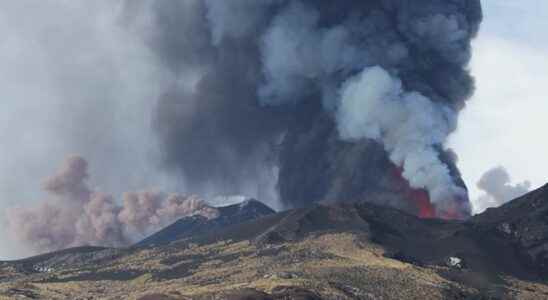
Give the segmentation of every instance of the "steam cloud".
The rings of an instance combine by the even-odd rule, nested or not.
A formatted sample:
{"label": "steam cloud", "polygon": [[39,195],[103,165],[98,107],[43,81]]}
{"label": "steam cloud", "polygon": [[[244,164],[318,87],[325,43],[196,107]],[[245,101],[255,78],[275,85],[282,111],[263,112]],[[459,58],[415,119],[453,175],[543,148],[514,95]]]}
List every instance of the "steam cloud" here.
{"label": "steam cloud", "polygon": [[35,251],[51,251],[70,247],[86,245],[105,246],[126,246],[184,216],[199,215],[209,218],[215,218],[218,214],[217,209],[206,205],[204,201],[195,196],[167,195],[153,191],[131,192],[125,193],[123,197],[123,205],[119,206],[112,196],[91,190],[87,183],[88,173],[88,164],[83,158],[76,156],[67,159],[60,170],[54,175],[46,180],[44,184],[44,190],[51,196],[48,200],[34,206],[9,208],[7,216],[7,223],[9,231],[13,238]]}
{"label": "steam cloud", "polygon": [[[418,215],[433,215],[449,218],[465,218],[471,214],[467,192],[451,153],[444,145],[448,135],[455,130],[459,113],[474,90],[474,82],[467,69],[471,54],[470,43],[478,31],[482,16],[480,0],[339,0],[281,0],[93,1],[42,1],[38,10],[24,0],[2,5],[8,44],[0,51],[13,59],[2,63],[8,74],[5,99],[13,99],[8,112],[10,127],[0,128],[8,148],[0,158],[4,170],[29,170],[23,174],[2,173],[2,191],[8,191],[7,199],[19,199],[13,189],[41,173],[64,153],[81,153],[97,166],[98,180],[116,195],[152,184],[187,194],[197,194],[207,199],[220,195],[249,195],[278,208],[307,206],[314,202],[351,202],[366,201],[396,207]],[[83,241],[108,245],[125,244],[130,235],[161,223],[181,207],[181,198],[145,193],[125,194],[122,207],[110,196],[91,190],[85,183],[85,166],[64,170],[76,173],[47,181],[46,190],[53,197],[39,209],[16,209],[10,217],[13,228],[20,228],[24,240],[34,240],[36,248],[45,249],[77,244]],[[13,134],[15,126],[28,134]]]}
{"label": "steam cloud", "polygon": [[379,67],[374,67],[366,70],[356,78],[350,79],[343,88],[342,95],[342,101],[337,116],[338,126],[341,137],[350,140],[356,140],[362,138],[368,138],[376,140],[383,144],[389,155],[391,161],[395,164],[403,167],[403,177],[407,179],[412,188],[425,189],[429,192],[431,199],[440,209],[447,205],[447,201],[467,197],[465,189],[456,185],[452,178],[448,168],[439,158],[434,145],[442,145],[454,126],[454,113],[450,108],[443,105],[434,103],[422,95],[416,92],[404,93],[400,81],[391,77],[389,73]]}
{"label": "steam cloud", "polygon": [[476,207],[476,211],[482,211],[489,207],[496,207],[521,196],[530,191],[531,184],[528,180],[521,183],[512,184],[510,176],[507,170],[502,165],[489,170],[483,174],[477,184],[477,187],[484,192],[484,195],[480,196],[477,202],[478,207]]}

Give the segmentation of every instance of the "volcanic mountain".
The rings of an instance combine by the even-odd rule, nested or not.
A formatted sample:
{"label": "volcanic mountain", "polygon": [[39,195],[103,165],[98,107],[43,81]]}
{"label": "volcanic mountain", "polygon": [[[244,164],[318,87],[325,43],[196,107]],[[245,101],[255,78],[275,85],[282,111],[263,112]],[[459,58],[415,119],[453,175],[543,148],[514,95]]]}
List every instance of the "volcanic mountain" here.
{"label": "volcanic mountain", "polygon": [[213,219],[209,219],[199,215],[183,218],[136,244],[137,247],[142,246],[147,246],[164,245],[169,243],[187,238],[191,238],[203,234],[211,234],[222,230],[227,227],[275,213],[275,211],[257,200],[251,199],[238,204],[218,208],[219,212],[219,217]]}
{"label": "volcanic mountain", "polygon": [[197,216],[184,218],[129,248],[121,249],[85,247],[66,250],[17,261],[0,263],[0,299],[24,298],[45,299],[329,299],[548,299],[548,185],[497,208],[492,208],[465,221],[418,218],[401,211],[368,203],[329,205],[322,205],[276,213],[258,201],[253,200],[220,209],[220,217],[210,220]]}

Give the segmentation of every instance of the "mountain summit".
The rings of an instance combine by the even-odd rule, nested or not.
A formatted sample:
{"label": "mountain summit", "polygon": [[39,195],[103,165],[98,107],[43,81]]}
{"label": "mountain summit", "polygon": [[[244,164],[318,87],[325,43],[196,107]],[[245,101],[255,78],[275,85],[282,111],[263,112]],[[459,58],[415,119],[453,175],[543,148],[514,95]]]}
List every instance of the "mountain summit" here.
{"label": "mountain summit", "polygon": [[195,236],[206,233],[211,233],[219,231],[228,226],[239,224],[246,221],[252,220],[257,218],[275,213],[275,211],[261,202],[254,199],[250,199],[238,204],[217,208],[218,212],[218,217],[211,219],[198,215],[182,218],[171,225],[165,228],[136,244],[136,246],[150,246],[165,245],[175,241],[180,241]]}

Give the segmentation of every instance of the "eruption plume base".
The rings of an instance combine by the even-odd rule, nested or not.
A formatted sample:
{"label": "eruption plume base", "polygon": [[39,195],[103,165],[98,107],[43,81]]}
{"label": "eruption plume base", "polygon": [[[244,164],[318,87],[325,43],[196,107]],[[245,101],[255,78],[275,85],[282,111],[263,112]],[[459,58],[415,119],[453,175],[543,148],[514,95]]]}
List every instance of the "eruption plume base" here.
{"label": "eruption plume base", "polygon": [[399,182],[399,183],[405,186],[403,193],[405,198],[415,209],[414,214],[421,218],[439,218],[449,220],[463,220],[470,217],[470,205],[467,197],[450,199],[446,199],[437,204],[432,202],[428,192],[424,189],[416,189],[411,187],[406,179],[402,175],[403,169],[400,167],[394,167],[393,175]]}
{"label": "eruption plume base", "polygon": [[[167,89],[157,108],[155,121],[166,158],[166,166],[186,177],[190,192],[200,193],[210,187],[230,193],[248,194],[269,202],[259,195],[249,194],[249,185],[264,186],[264,194],[276,199],[276,186],[283,208],[302,207],[318,201],[342,202],[368,198],[373,193],[381,204],[407,209],[407,204],[393,183],[389,173],[391,163],[405,168],[403,175],[414,189],[427,189],[430,201],[442,215],[468,215],[466,206],[455,203],[466,199],[466,190],[454,162],[443,147],[449,134],[455,130],[459,113],[475,87],[467,67],[471,54],[471,41],[478,31],[482,16],[480,0],[415,0],[412,5],[408,0],[335,1],[316,0],[212,1],[158,2],[151,9],[135,10],[144,14],[152,21],[145,39],[177,81],[191,77],[196,79],[194,85]],[[422,215],[432,215],[425,206]],[[371,146],[371,139],[382,147]],[[265,169],[280,171],[273,175]],[[369,173],[382,172],[376,177]]]}

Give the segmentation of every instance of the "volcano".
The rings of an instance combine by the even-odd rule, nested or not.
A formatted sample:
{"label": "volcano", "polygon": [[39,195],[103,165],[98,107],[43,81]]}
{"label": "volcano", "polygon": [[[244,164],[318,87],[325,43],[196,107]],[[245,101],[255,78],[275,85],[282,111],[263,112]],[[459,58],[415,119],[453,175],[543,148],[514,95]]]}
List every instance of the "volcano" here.
{"label": "volcano", "polygon": [[56,299],[76,298],[82,296],[92,299],[124,297],[134,299],[417,299],[548,299],[548,185],[497,208],[492,208],[467,220],[447,220],[436,218],[421,218],[399,210],[369,203],[323,204],[277,213],[258,201],[253,200],[219,209],[220,215],[213,220],[198,216],[185,217],[129,248],[79,247],[21,260],[0,263],[0,298],[22,297]]}

